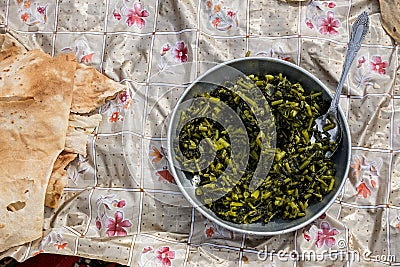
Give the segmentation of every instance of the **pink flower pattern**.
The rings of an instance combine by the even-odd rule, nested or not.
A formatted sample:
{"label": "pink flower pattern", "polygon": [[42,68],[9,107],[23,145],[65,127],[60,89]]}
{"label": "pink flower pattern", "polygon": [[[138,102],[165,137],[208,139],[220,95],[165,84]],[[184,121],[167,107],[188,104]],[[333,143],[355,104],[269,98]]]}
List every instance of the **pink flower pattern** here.
{"label": "pink flower pattern", "polygon": [[307,27],[311,29],[315,28],[314,27],[314,24],[310,21],[312,20],[307,20],[306,23]]}
{"label": "pink flower pattern", "polygon": [[321,224],[320,229],[317,233],[316,243],[315,243],[317,247],[321,248],[324,244],[328,247],[331,248],[336,242],[335,236],[340,233],[339,232],[337,229],[331,227],[329,223],[325,221],[324,220]]}
{"label": "pink flower pattern", "polygon": [[150,246],[146,246],[148,247],[144,247],[142,251],[142,253],[147,253],[153,251],[153,248]]}
{"label": "pink flower pattern", "polygon": [[107,229],[106,233],[109,237],[118,236],[127,236],[127,231],[123,228],[132,227],[132,222],[131,224],[130,220],[125,219],[124,221],[123,212],[121,211],[116,211],[114,215],[114,218],[107,218],[105,222],[105,226]]}
{"label": "pink flower pattern", "polygon": [[335,19],[334,18],[334,13],[328,10],[326,18],[321,18],[318,24],[319,28],[319,32],[324,35],[325,35],[329,34],[334,35],[338,34],[337,28],[341,25],[340,24],[339,20]]}
{"label": "pink flower pattern", "polygon": [[389,65],[387,61],[383,61],[381,56],[373,56],[371,61],[370,64],[372,71],[373,71],[377,73],[382,75],[386,74],[386,69],[388,66]]}
{"label": "pink flower pattern", "polygon": [[372,194],[372,190],[377,187],[377,179],[379,176],[379,168],[382,164],[382,160],[380,158],[378,162],[372,161],[373,162],[368,162],[367,158],[364,156],[361,157],[355,156],[350,166],[350,178],[354,179],[359,181],[356,187],[356,194],[357,198],[363,197],[364,199],[370,197]]}
{"label": "pink flower pattern", "polygon": [[118,10],[114,9],[113,13],[114,19],[118,20],[119,22],[122,18],[122,15],[121,14]]}
{"label": "pink flower pattern", "polygon": [[256,56],[263,56],[276,58],[281,59],[285,61],[293,61],[291,56],[290,55],[287,51],[287,47],[284,44],[280,43],[275,43],[269,50],[265,51],[261,51],[256,53]]}
{"label": "pink flower pattern", "polygon": [[128,231],[124,228],[132,227],[132,222],[128,219],[124,219],[124,215],[123,210],[127,205],[127,201],[123,199],[118,198],[114,193],[109,195],[99,197],[96,202],[97,206],[97,212],[95,221],[95,225],[101,235],[105,234],[110,237],[117,236],[126,236]]}
{"label": "pink flower pattern", "polygon": [[42,24],[46,24],[47,20],[47,4],[43,5],[38,1],[30,0],[21,1],[23,0],[17,0],[16,3],[18,6],[18,16],[21,22],[28,26],[38,25]]}
{"label": "pink flower pattern", "polygon": [[169,50],[170,52],[171,47],[172,46],[168,43],[166,44],[164,44],[162,48],[161,55],[162,56],[164,56]]}
{"label": "pink flower pattern", "polygon": [[220,31],[227,31],[238,27],[239,23],[237,15],[238,11],[235,10],[226,6],[226,2],[219,0],[207,0],[205,3],[206,10],[210,11],[209,12],[209,21],[212,26],[216,29]]}
{"label": "pink flower pattern", "polygon": [[130,27],[134,26],[135,24],[138,29],[142,29],[146,24],[146,20],[145,20],[150,14],[147,10],[143,8],[142,2],[137,1],[133,3],[133,6],[128,6],[129,1],[124,1],[122,7],[118,6],[115,6],[112,14],[113,14],[114,19],[118,22],[122,20],[124,16],[125,18],[125,23]]}
{"label": "pink flower pattern", "polygon": [[166,71],[170,72],[171,74],[175,73],[173,71],[169,70],[169,66],[176,63],[181,64],[188,62],[189,54],[189,50],[188,45],[183,41],[181,40],[176,42],[174,46],[168,43],[165,43],[162,47],[160,51],[160,62],[158,66],[161,72]]}
{"label": "pink flower pattern", "polygon": [[357,86],[357,88],[362,87],[374,86],[376,84],[378,84],[379,80],[382,79],[387,72],[389,65],[388,61],[384,60],[381,55],[374,55],[369,59],[367,55],[363,55],[358,58],[358,62],[353,79],[354,82]]}
{"label": "pink flower pattern", "polygon": [[358,199],[359,198],[362,196],[364,198],[369,198],[367,197],[371,196],[371,191],[368,187],[364,181],[365,180],[361,180],[360,184],[356,187],[357,195]]}
{"label": "pink flower pattern", "polygon": [[165,247],[160,247],[156,252],[156,260],[160,263],[161,263],[163,267],[167,267],[171,266],[171,260],[175,259],[175,252],[171,250],[170,249],[168,246],[163,246]]}
{"label": "pink flower pattern", "polygon": [[136,2],[134,3],[134,7],[133,9],[129,9],[127,16],[126,22],[128,26],[131,26],[136,24],[136,26],[140,29],[144,27],[146,22],[145,22],[144,18],[148,17],[149,16],[149,12],[146,10],[142,8],[142,3],[140,2]]}
{"label": "pink flower pattern", "polygon": [[305,23],[309,29],[316,29],[320,34],[325,35],[336,35],[340,32],[338,30],[341,25],[340,21],[337,19],[335,19],[333,10],[336,6],[336,3],[333,1],[327,2],[323,2],[312,0],[307,4]]}
{"label": "pink flower pattern", "polygon": [[88,43],[88,41],[82,38],[80,38],[75,40],[73,44],[70,46],[65,47],[60,51],[63,53],[67,53],[74,52],[76,57],[79,62],[84,63],[91,63],[95,54],[91,49]]}
{"label": "pink flower pattern", "polygon": [[186,63],[188,59],[187,54],[188,56],[188,48],[186,44],[182,41],[180,41],[176,43],[174,50],[174,58],[177,63]]}

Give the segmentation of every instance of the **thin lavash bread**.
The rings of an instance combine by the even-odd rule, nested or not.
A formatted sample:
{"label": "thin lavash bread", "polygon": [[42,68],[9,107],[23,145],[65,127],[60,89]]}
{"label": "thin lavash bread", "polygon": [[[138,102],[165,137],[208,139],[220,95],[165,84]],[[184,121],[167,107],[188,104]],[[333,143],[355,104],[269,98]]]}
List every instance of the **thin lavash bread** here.
{"label": "thin lavash bread", "polygon": [[[58,156],[64,149],[70,111],[76,65],[75,57],[71,55],[63,55],[53,58],[39,50],[34,50],[27,52],[10,53],[6,51],[0,52],[0,111],[0,163],[0,187],[2,191],[0,201],[0,251],[34,240],[41,237],[44,217],[44,207],[45,193],[54,164]],[[10,49],[17,49],[13,45]]]}
{"label": "thin lavash bread", "polygon": [[398,43],[400,43],[400,0],[379,0],[381,12],[382,21],[382,25],[383,27],[390,36]]}

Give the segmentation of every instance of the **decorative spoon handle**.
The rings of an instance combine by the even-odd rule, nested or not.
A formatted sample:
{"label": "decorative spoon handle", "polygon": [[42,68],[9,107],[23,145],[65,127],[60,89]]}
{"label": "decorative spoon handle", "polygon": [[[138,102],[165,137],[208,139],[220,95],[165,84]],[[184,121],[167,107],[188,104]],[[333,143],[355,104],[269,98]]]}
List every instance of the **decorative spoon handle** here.
{"label": "decorative spoon handle", "polygon": [[357,19],[355,23],[353,24],[351,34],[350,41],[349,41],[346,55],[341,76],[333,99],[330,107],[328,113],[333,112],[336,114],[339,101],[345,80],[356,55],[360,48],[362,42],[368,31],[369,27],[369,21],[368,14],[365,10]]}

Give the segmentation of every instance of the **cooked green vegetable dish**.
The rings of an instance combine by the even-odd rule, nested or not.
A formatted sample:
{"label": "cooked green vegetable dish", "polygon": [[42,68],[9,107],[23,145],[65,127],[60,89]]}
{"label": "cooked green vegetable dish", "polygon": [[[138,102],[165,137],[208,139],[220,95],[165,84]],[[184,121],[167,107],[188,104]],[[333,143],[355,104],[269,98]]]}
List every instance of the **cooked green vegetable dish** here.
{"label": "cooked green vegetable dish", "polygon": [[[245,170],[238,174],[238,179],[223,174],[231,163],[232,145],[228,134],[235,129],[225,129],[221,124],[206,117],[207,113],[220,111],[211,108],[206,105],[193,104],[181,115],[187,117],[194,118],[184,125],[179,133],[179,148],[186,159],[179,158],[183,165],[200,158],[203,151],[199,146],[200,142],[204,139],[209,143],[209,147],[215,152],[215,159],[205,168],[193,168],[188,170],[189,176],[197,179],[196,196],[220,218],[236,223],[245,224],[260,222],[267,223],[274,218],[287,219],[294,219],[305,215],[307,207],[311,204],[319,201],[334,188],[335,166],[333,162],[325,156],[327,151],[333,151],[338,144],[331,141],[327,132],[321,133],[314,129],[315,119],[325,112],[330,103],[322,98],[322,92],[310,90],[304,90],[300,84],[291,82],[281,74],[275,75],[250,75],[233,82],[229,82],[208,92],[194,96],[209,99],[215,102],[221,101],[235,111],[245,127],[249,145],[249,155]],[[266,137],[261,134],[260,124],[247,98],[238,93],[238,88],[243,91],[255,89],[259,89],[269,105],[269,109],[272,114],[276,132],[276,148],[273,155],[271,168],[255,189],[250,186],[250,182],[259,162],[262,149],[261,139]],[[327,131],[336,125],[331,123],[323,129]],[[264,124],[272,123],[263,121]],[[234,171],[236,166],[231,166]]]}

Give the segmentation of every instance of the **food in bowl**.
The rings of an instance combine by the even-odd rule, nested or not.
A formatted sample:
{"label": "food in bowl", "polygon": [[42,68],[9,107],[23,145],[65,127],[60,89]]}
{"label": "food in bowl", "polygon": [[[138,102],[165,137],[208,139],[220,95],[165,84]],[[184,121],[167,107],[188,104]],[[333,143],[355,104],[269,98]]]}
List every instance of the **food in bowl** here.
{"label": "food in bowl", "polygon": [[[233,81],[226,81],[224,86],[218,86],[210,92],[199,93],[193,97],[216,102],[222,102],[236,112],[245,127],[250,149],[246,168],[241,172],[237,172],[238,179],[223,174],[231,163],[232,150],[231,144],[234,140],[230,140],[229,131],[216,121],[212,120],[207,114],[222,112],[218,106],[211,107],[204,101],[194,101],[181,116],[181,131],[177,133],[179,140],[179,149],[184,158],[178,158],[196,187],[195,196],[221,219],[238,224],[267,223],[274,219],[295,219],[305,216],[309,205],[320,201],[335,187],[335,163],[324,155],[329,151],[334,151],[338,145],[330,140],[328,130],[336,126],[332,123],[326,125],[323,134],[315,129],[315,120],[327,110],[330,102],[323,98],[322,91],[304,90],[301,84],[294,80],[290,80],[280,73],[274,75],[267,73],[261,75],[251,74]],[[271,167],[257,186],[253,188],[250,184],[259,162],[262,151],[262,140],[269,137],[262,134],[253,107],[250,102],[254,100],[242,96],[239,92],[255,90],[260,90],[264,99],[269,105],[268,109],[272,114],[269,121],[262,121],[263,125],[275,124],[276,140]],[[214,151],[215,157],[205,168],[188,168],[189,164],[201,158],[204,148],[199,146],[202,140],[207,140],[208,148]],[[193,119],[186,123],[188,117]]]}

